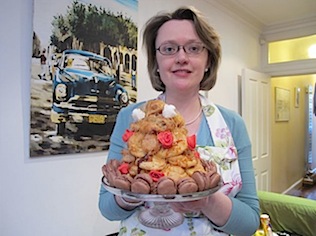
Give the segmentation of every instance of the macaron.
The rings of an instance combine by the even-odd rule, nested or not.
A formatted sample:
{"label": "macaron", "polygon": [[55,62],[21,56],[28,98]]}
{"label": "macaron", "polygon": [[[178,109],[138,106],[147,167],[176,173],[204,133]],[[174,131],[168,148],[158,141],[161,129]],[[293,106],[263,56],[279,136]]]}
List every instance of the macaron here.
{"label": "macaron", "polygon": [[193,193],[198,191],[198,186],[196,182],[190,177],[185,177],[187,178],[180,179],[177,183],[178,193],[180,194]]}
{"label": "macaron", "polygon": [[116,169],[120,166],[121,162],[119,160],[115,159],[111,159],[108,163],[107,166],[108,164],[109,168],[113,169],[114,170],[118,170]]}
{"label": "macaron", "polygon": [[203,164],[207,172],[213,172],[211,173],[217,172],[217,167],[214,161],[211,161],[203,160],[204,162]]}
{"label": "macaron", "polygon": [[113,183],[115,187],[119,189],[126,190],[130,191],[131,189],[131,184],[132,178],[130,176],[126,175],[120,175],[116,176],[113,180]]}
{"label": "macaron", "polygon": [[206,189],[209,189],[214,188],[219,185],[219,184],[221,180],[221,176],[217,173],[218,172],[214,173],[208,172],[210,173],[206,173]]}
{"label": "macaron", "polygon": [[115,177],[116,179],[117,173],[111,166],[112,165],[107,164],[102,167],[103,176],[104,175],[109,185],[113,187],[115,186],[114,181]]}
{"label": "macaron", "polygon": [[136,175],[132,181],[131,186],[131,191],[135,193],[145,194],[149,194],[151,192],[151,188],[153,181],[149,174],[143,173]]}
{"label": "macaron", "polygon": [[117,176],[118,175],[114,172],[116,171],[108,171],[106,175],[105,176],[110,186],[115,187],[115,180]]}
{"label": "macaron", "polygon": [[157,194],[163,195],[176,194],[177,192],[177,188],[176,184],[173,179],[170,178],[165,176],[165,177],[160,178],[157,183]]}
{"label": "macaron", "polygon": [[195,171],[197,172],[194,172],[192,176],[191,176],[193,180],[197,183],[198,187],[198,191],[204,191],[206,188],[206,178],[205,173],[204,173],[200,171]]}

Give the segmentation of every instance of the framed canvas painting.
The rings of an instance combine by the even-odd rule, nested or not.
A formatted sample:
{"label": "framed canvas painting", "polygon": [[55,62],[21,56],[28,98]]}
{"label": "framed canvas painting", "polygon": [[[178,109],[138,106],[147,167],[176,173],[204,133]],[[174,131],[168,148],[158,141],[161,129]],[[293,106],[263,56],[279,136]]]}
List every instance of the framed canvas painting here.
{"label": "framed canvas painting", "polygon": [[33,29],[33,43],[31,77],[31,89],[30,158],[66,154],[106,151],[109,146],[109,141],[119,110],[136,101],[137,93],[137,20],[138,0],[109,0],[105,1],[93,0],[86,1],[70,0],[51,1],[47,0],[34,0]]}
{"label": "framed canvas painting", "polygon": [[295,87],[294,92],[294,106],[297,108],[299,108],[300,104],[300,89],[299,87]]}
{"label": "framed canvas painting", "polygon": [[289,121],[290,117],[290,91],[287,89],[275,87],[275,120],[278,121]]}

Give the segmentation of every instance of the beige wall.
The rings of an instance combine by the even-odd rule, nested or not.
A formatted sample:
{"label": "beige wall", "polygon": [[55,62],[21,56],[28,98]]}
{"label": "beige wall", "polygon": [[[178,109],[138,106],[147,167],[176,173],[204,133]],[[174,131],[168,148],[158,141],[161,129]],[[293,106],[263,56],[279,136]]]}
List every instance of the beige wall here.
{"label": "beige wall", "polygon": [[[301,76],[281,77],[276,77],[271,79],[271,113],[272,117],[271,121],[272,133],[272,181],[271,190],[274,192],[283,192],[304,177],[305,171],[305,152],[307,123],[307,100],[306,87],[309,85],[313,85],[316,81],[316,75],[299,75]],[[275,88],[277,87],[288,89],[290,92],[290,117],[289,121],[283,122],[275,122]],[[295,107],[294,100],[295,87],[299,87],[301,90],[299,107]]]}

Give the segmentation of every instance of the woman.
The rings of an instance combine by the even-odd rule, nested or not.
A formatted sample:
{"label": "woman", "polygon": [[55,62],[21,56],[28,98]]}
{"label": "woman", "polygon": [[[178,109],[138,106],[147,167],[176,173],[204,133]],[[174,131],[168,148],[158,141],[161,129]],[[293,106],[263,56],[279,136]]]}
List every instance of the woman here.
{"label": "woman", "polygon": [[[143,35],[143,41],[147,51],[148,61],[148,69],[154,89],[163,93],[157,99],[162,99],[168,104],[173,104],[185,119],[189,134],[197,134],[198,150],[202,158],[209,159],[215,154],[220,157],[216,162],[224,183],[220,190],[213,194],[200,200],[170,204],[174,210],[182,213],[195,212],[200,212],[202,217],[196,218],[186,218],[183,224],[167,231],[148,228],[137,222],[137,213],[142,202],[136,202],[113,195],[101,187],[99,207],[103,215],[110,220],[120,220],[127,231],[124,235],[184,235],[252,235],[259,226],[259,205],[256,190],[251,155],[251,144],[243,121],[238,114],[220,106],[216,106],[198,93],[201,90],[208,91],[215,85],[221,54],[221,48],[219,39],[213,28],[207,24],[206,20],[194,8],[184,7],[172,13],[164,13],[153,17],[147,23]],[[134,109],[144,103],[138,103],[121,110],[112,136],[108,159],[122,159],[121,150],[125,147],[121,137],[132,121],[131,114]],[[131,228],[143,234],[131,234]]]}

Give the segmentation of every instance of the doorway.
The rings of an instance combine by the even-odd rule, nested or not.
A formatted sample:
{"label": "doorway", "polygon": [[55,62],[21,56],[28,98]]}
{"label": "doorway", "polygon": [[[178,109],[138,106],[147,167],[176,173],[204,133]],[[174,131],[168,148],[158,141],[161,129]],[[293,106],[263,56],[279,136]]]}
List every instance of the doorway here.
{"label": "doorway", "polygon": [[[271,154],[272,176],[271,191],[280,192],[284,192],[301,182],[302,178],[306,172],[306,160],[308,139],[307,135],[308,125],[307,86],[310,85],[314,85],[316,81],[316,74],[310,74],[306,75],[299,75],[276,77],[271,77],[271,86],[270,88],[271,98]],[[281,88],[289,91],[289,119],[285,121],[277,121],[275,117],[276,115],[276,88]],[[313,164],[316,164],[316,152],[313,158]],[[300,91],[297,95],[298,87]]]}

